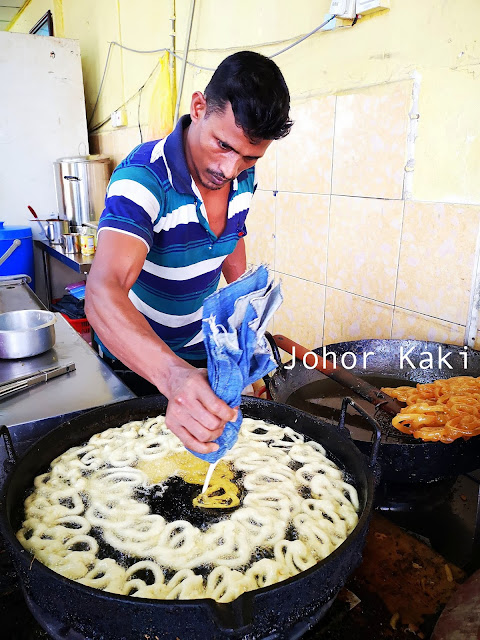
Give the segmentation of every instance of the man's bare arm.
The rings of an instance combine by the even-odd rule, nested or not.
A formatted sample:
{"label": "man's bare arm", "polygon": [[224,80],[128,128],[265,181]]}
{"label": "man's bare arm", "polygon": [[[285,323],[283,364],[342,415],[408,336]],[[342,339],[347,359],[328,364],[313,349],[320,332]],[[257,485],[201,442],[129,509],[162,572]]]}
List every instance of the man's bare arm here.
{"label": "man's bare arm", "polygon": [[154,332],[144,317],[134,306],[127,296],[142,269],[147,253],[147,246],[138,238],[110,230],[104,230],[99,235],[97,251],[87,282],[85,309],[89,321],[103,343],[124,364],[156,386],[169,400],[166,418],[167,425],[182,441],[189,448],[204,453],[216,450],[218,446],[210,442],[220,436],[227,421],[232,420],[236,412],[214,394],[208,383],[206,370],[196,369],[174,354],[171,350]]}
{"label": "man's bare arm", "polygon": [[246,270],[246,252],[244,239],[240,238],[235,249],[225,260],[223,264],[222,271],[227,283],[231,283],[240,277]]}

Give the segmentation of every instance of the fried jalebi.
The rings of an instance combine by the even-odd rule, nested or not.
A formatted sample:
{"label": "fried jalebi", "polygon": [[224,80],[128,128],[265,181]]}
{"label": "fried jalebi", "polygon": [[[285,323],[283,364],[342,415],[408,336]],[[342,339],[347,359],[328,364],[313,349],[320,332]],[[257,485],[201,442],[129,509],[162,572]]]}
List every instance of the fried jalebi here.
{"label": "fried jalebi", "polygon": [[426,384],[418,384],[414,387],[402,386],[395,388],[384,387],[381,391],[407,404],[392,420],[392,425],[400,431],[426,441],[438,441],[449,444],[458,438],[468,439],[473,436],[480,434],[480,378],[468,376],[460,376],[447,379],[442,379]]}
{"label": "fried jalebi", "polygon": [[[142,421],[136,421],[95,434],[83,445],[71,448],[52,462],[48,471],[36,477],[33,491],[25,501],[25,520],[16,537],[36,558],[58,573],[89,587],[133,597],[169,599],[212,598],[218,602],[230,602],[244,592],[275,584],[309,568],[335,551],[356,527],[360,503],[356,489],[320,444],[291,429],[244,417],[237,443],[216,467],[207,494],[202,494],[201,507],[237,507],[214,518],[191,522],[184,519],[181,498],[178,519],[172,508],[158,506],[170,480],[180,477],[186,483],[202,486],[208,464],[188,453],[175,435],[166,428],[164,415]],[[169,498],[169,505],[176,503],[177,493]],[[241,495],[233,479],[243,484]],[[154,490],[154,502],[144,498]]]}

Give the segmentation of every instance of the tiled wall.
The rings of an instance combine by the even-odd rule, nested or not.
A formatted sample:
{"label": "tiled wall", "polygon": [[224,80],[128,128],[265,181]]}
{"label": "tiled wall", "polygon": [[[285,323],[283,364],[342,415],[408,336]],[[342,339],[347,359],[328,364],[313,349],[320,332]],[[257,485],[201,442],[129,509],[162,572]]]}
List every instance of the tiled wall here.
{"label": "tiled wall", "polygon": [[[340,341],[367,338],[407,338],[424,339],[463,345],[475,260],[475,251],[480,220],[480,206],[425,202],[405,199],[407,174],[405,167],[414,147],[406,145],[410,130],[413,82],[405,81],[376,86],[349,94],[311,98],[292,107],[294,126],[288,138],[273,143],[257,167],[259,185],[248,220],[247,255],[250,264],[268,263],[281,283],[285,301],[272,322],[271,331],[285,334],[309,348]],[[131,127],[90,137],[90,152],[110,155],[113,168],[141,141],[138,127]],[[417,132],[421,136],[421,116]]]}
{"label": "tiled wall", "polygon": [[[480,206],[424,202],[405,199],[406,185],[410,177],[404,168],[414,155],[411,122],[418,117],[412,111],[412,81],[405,81],[381,85],[348,94],[311,98],[292,107],[294,126],[288,138],[272,144],[265,157],[257,164],[259,186],[248,221],[247,249],[249,263],[268,263],[283,286],[284,303],[275,316],[271,330],[285,334],[309,348],[340,341],[367,338],[405,338],[424,339],[463,345],[475,260],[475,252],[480,220]],[[420,114],[417,133],[420,137],[422,131]]]}

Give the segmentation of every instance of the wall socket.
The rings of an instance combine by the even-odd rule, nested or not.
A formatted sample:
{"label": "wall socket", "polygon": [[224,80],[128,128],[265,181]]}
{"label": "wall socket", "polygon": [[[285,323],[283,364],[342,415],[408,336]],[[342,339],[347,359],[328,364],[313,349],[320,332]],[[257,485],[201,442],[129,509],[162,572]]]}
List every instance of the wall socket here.
{"label": "wall socket", "polygon": [[111,125],[116,128],[121,127],[127,126],[127,116],[126,109],[122,107],[122,108],[115,111],[111,113]]}
{"label": "wall socket", "polygon": [[329,13],[335,15],[339,18],[346,19],[351,19],[355,18],[356,14],[356,0],[332,0]]}

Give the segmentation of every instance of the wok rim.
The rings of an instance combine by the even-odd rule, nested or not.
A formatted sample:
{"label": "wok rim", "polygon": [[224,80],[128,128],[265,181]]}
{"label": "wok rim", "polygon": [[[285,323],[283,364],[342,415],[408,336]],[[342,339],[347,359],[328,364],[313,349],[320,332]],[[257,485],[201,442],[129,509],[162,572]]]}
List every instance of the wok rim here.
{"label": "wok rim", "polygon": [[[342,543],[330,554],[307,569],[277,583],[242,593],[230,602],[219,602],[211,598],[205,598],[176,600],[153,598],[144,598],[114,593],[84,585],[57,572],[37,560],[35,570],[51,579],[56,579],[86,595],[99,597],[103,600],[120,599],[120,602],[131,603],[137,602],[149,606],[160,606],[173,605],[188,608],[195,606],[206,606],[212,609],[228,609],[251,600],[258,594],[262,595],[279,589],[313,573],[339,557],[363,532],[369,521],[373,507],[375,484],[373,471],[368,465],[365,457],[350,438],[338,431],[338,435],[358,458],[363,469],[366,487],[365,502],[354,529]],[[59,425],[36,441],[16,460],[15,465],[9,472],[0,490],[0,530],[14,554],[15,559],[32,568],[36,559],[17,539],[11,523],[7,507],[7,498],[13,478],[19,472],[19,465],[47,438],[91,414],[107,409],[126,405],[139,399],[135,398],[98,407]],[[314,416],[285,404],[255,397],[256,402],[282,408],[313,420],[321,426],[326,426]],[[242,412],[249,407],[243,403],[252,399],[242,395]],[[161,408],[162,413],[156,415],[165,415],[166,405]],[[161,396],[152,395],[144,398],[156,398]],[[72,444],[68,448],[79,445]],[[23,576],[21,582],[23,590]],[[113,427],[107,426],[104,430]],[[359,481],[356,475],[354,480]]]}
{"label": "wok rim", "polygon": [[54,313],[46,310],[24,309],[26,310],[18,310],[6,312],[0,314],[0,319],[5,316],[12,316],[20,313],[23,314],[28,312],[28,315],[39,314],[51,317],[48,320],[43,322],[42,324],[33,326],[28,328],[10,329],[0,329],[0,336],[6,335],[5,336],[25,334],[33,332],[52,326],[57,322],[57,318]]}

